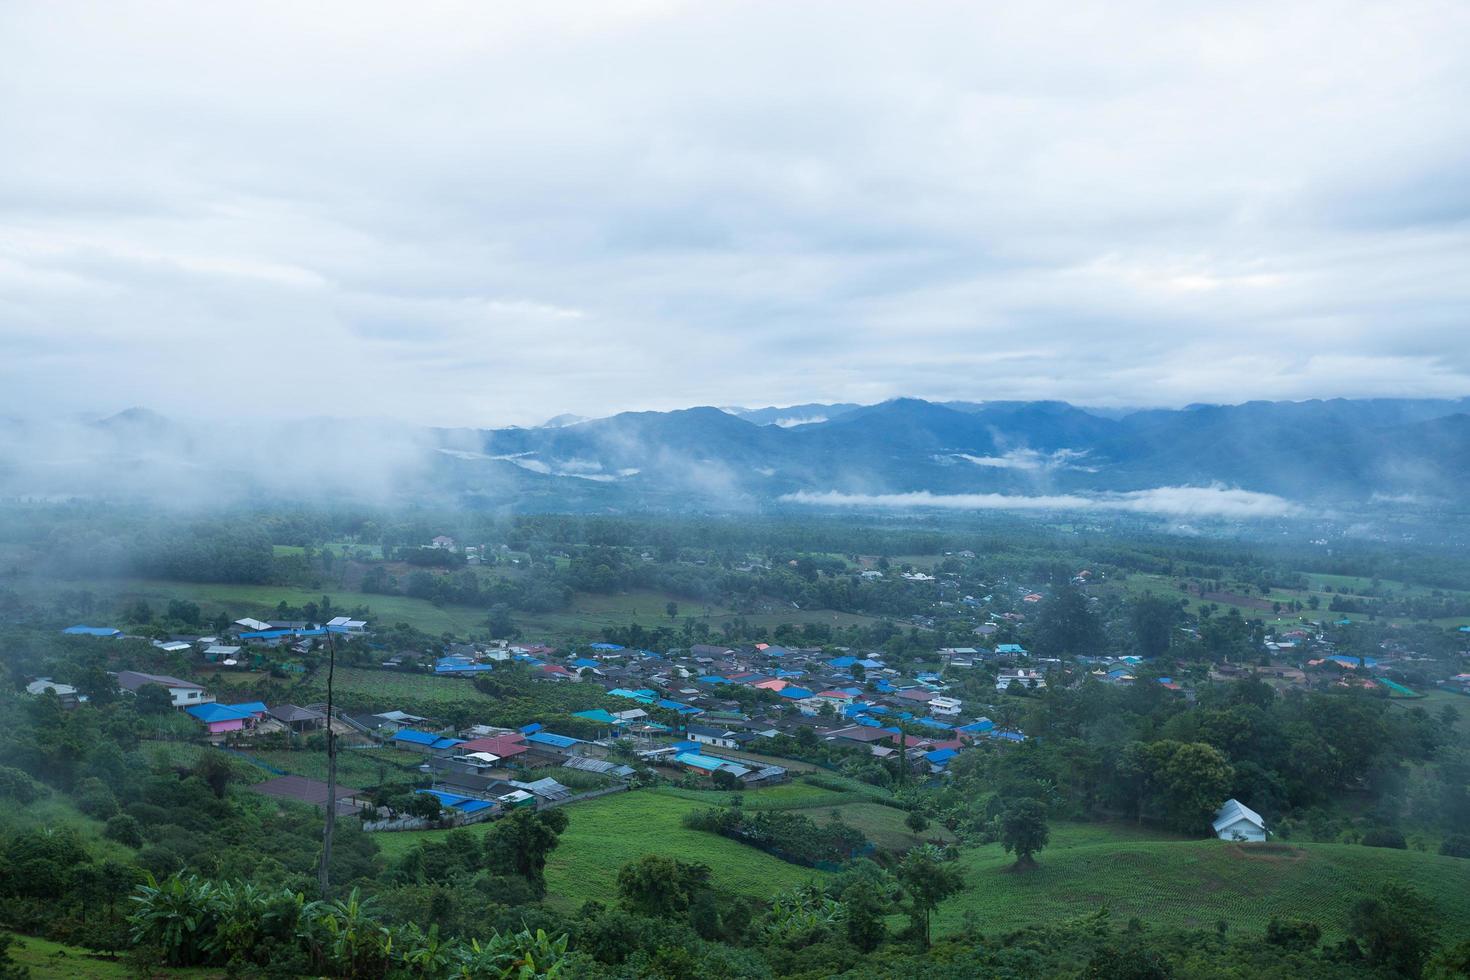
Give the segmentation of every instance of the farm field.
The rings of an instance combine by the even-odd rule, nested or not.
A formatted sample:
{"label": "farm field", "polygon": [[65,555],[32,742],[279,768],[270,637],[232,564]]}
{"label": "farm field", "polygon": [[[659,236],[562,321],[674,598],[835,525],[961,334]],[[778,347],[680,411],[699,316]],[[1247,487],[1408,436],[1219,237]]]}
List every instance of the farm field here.
{"label": "farm field", "polygon": [[1084,915],[1106,905],[1119,922],[1136,916],[1150,924],[1206,929],[1222,919],[1234,930],[1262,931],[1273,916],[1308,919],[1320,924],[1327,939],[1342,938],[1351,905],[1387,881],[1398,880],[1411,884],[1435,903],[1450,933],[1470,933],[1470,861],[1424,853],[1338,844],[1276,844],[1244,847],[1215,840],[1150,839],[1131,828],[1054,825],[1051,846],[1038,856],[1039,868],[1019,875],[1012,871],[1013,858],[996,845],[966,850],[960,859],[968,888],[941,907],[936,917],[936,930],[958,930],[967,911],[977,917],[986,931],[1001,931],[1037,921],[1051,921]]}
{"label": "farm field", "polygon": [[[826,878],[825,873],[791,864],[718,835],[686,829],[680,821],[684,813],[702,806],[700,802],[651,790],[637,790],[575,804],[566,809],[571,821],[559,847],[550,855],[546,871],[549,903],[568,911],[591,899],[611,903],[617,898],[616,877],[621,866],[648,853],[709,864],[717,887],[761,898],[810,880]],[[440,831],[376,834],[380,848],[390,857],[398,857],[421,840],[444,834]],[[710,794],[713,803],[724,794]],[[746,795],[753,799],[765,790]]]}
{"label": "farm field", "polygon": [[[390,780],[418,776],[417,772],[409,773],[406,769],[422,764],[423,756],[417,753],[391,749],[343,749],[338,752],[338,778],[342,784],[357,788],[376,785],[383,774]],[[253,751],[247,746],[244,750],[250,757],[291,774],[324,781],[327,777],[327,759],[324,751],[291,751],[287,750]]]}
{"label": "farm field", "polygon": [[[384,698],[402,699],[404,709],[412,712],[418,707],[428,712],[433,705],[469,701],[483,701],[490,704],[494,699],[478,690],[470,679],[338,666],[334,680],[337,692],[345,694],[356,692]],[[325,674],[320,671],[310,682],[325,695]]]}

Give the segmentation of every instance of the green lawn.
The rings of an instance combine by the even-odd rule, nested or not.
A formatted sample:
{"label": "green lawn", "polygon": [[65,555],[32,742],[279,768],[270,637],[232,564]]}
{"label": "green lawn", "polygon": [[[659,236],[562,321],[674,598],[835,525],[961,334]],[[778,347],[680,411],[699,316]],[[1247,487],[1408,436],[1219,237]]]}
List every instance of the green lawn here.
{"label": "green lawn", "polygon": [[[616,877],[620,867],[648,853],[709,864],[717,887],[763,899],[809,880],[826,878],[824,873],[791,864],[718,835],[686,829],[679,822],[684,813],[702,806],[700,802],[651,790],[638,790],[574,804],[568,808],[569,828],[547,863],[548,902],[567,911],[590,899],[609,903],[616,900]],[[440,831],[381,833],[375,837],[384,854],[397,857],[422,840],[443,835]],[[749,800],[768,790],[745,794]]]}
{"label": "green lawn", "polygon": [[1341,938],[1351,905],[1387,881],[1400,880],[1413,886],[1434,901],[1450,935],[1470,934],[1470,861],[1423,853],[1338,844],[1274,844],[1263,847],[1239,846],[1215,840],[1179,840],[1143,834],[1126,826],[1053,826],[1051,846],[1038,856],[1040,866],[1027,874],[1011,871],[1013,860],[997,844],[968,850],[960,858],[968,889],[940,907],[936,929],[958,930],[967,909],[975,915],[985,932],[1003,931],[1038,921],[1052,921],[1084,915],[1106,905],[1120,922],[1135,916],[1151,924],[1207,928],[1224,919],[1235,930],[1262,931],[1273,916],[1315,920],[1330,938]]}

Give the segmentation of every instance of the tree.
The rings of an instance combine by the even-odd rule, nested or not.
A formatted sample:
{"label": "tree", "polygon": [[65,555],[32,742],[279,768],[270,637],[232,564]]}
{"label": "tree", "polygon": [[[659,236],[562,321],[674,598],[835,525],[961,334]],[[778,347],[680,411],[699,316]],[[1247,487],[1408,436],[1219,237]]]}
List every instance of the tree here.
{"label": "tree", "polygon": [[1044,848],[1050,839],[1044,804],[1034,799],[1024,798],[1011,803],[1002,816],[1002,843],[1006,853],[1016,853],[1016,868],[1035,866],[1034,854]]}
{"label": "tree", "polygon": [[869,881],[860,880],[844,891],[841,899],[845,914],[845,932],[850,943],[861,952],[871,952],[882,943],[887,934],[886,915],[891,904],[883,893]]}
{"label": "tree", "polygon": [[636,861],[626,864],[620,869],[617,880],[619,896],[629,910],[642,915],[658,918],[682,918],[687,914],[696,897],[710,887],[711,869],[703,863],[688,863],[659,855],[646,855]]}
{"label": "tree", "polygon": [[959,892],[964,887],[963,880],[957,868],[945,861],[942,853],[932,845],[924,845],[909,850],[898,867],[897,876],[909,901],[909,914],[925,945],[929,945],[931,913],[944,900]]}
{"label": "tree", "polygon": [[487,627],[493,639],[511,638],[517,633],[508,605],[504,603],[497,603],[490,608]]}
{"label": "tree", "polygon": [[516,875],[526,880],[538,897],[545,894],[544,869],[549,855],[559,844],[559,838],[569,824],[566,812],[558,808],[538,813],[528,809],[518,809],[495,823],[485,835],[486,860],[495,873]]}
{"label": "tree", "polygon": [[1057,588],[1053,594],[1041,604],[1031,644],[1035,653],[1045,656],[1095,653],[1103,644],[1102,626],[1089,607],[1088,598],[1076,587],[1068,583]]}
{"label": "tree", "polygon": [[678,615],[678,602],[670,601],[666,603],[665,610],[666,614],[670,620],[675,620]]}
{"label": "tree", "polygon": [[929,822],[927,818],[924,814],[917,810],[912,810],[906,815],[904,823],[907,827],[916,837],[929,827]]}
{"label": "tree", "polygon": [[222,754],[214,752],[205,752],[196,764],[193,770],[194,775],[199,776],[210,788],[217,798],[223,798],[233,775],[233,769],[228,760]]}
{"label": "tree", "polygon": [[1438,928],[1432,906],[1417,892],[1407,886],[1394,882],[1383,886],[1378,895],[1361,900],[1351,910],[1348,931],[1364,945],[1369,964],[1406,977],[1419,977],[1436,944]]}
{"label": "tree", "polygon": [[135,708],[142,715],[157,715],[171,713],[174,709],[172,696],[166,687],[156,684],[145,684],[137,689],[135,693]]}
{"label": "tree", "polygon": [[1134,600],[1130,610],[1130,622],[1132,626],[1136,645],[1140,655],[1150,659],[1167,653],[1172,641],[1172,636],[1180,609],[1173,601],[1150,595]]}

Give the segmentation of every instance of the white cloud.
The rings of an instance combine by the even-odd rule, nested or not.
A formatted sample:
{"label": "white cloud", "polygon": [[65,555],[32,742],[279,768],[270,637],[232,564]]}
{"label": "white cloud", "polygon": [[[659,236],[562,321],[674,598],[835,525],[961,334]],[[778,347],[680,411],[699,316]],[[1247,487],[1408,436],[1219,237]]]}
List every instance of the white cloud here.
{"label": "white cloud", "polygon": [[1063,449],[1048,453],[1023,448],[1009,451],[1000,456],[978,456],[964,453],[950,454],[955,458],[962,459],[980,467],[1019,470],[1029,472],[1048,472],[1064,469],[1070,469],[1096,472],[1097,468],[1082,465],[1078,462],[1089,454],[1085,451]]}
{"label": "white cloud", "polygon": [[802,491],[782,496],[783,501],[814,506],[906,510],[933,508],[956,510],[1071,511],[1117,511],[1178,516],[1244,519],[1285,517],[1300,513],[1297,504],[1275,495],[1219,486],[1203,487],[1176,486],[1126,492],[1083,495],[936,494],[926,491],[890,494],[856,494]]}
{"label": "white cloud", "polygon": [[[860,0],[789,5],[678,2],[226,5],[20,3],[0,10],[0,350],[0,412],[107,411],[137,403],[188,416],[370,414],[449,424],[535,423],[551,414],[733,403],[874,402],[900,393],[941,399],[1047,397],[1104,405],[1382,394],[1458,395],[1470,392],[1470,347],[1462,339],[1470,295],[1470,135],[1468,7],[1427,0],[1380,4],[1229,2],[1217,5],[881,4]],[[331,379],[308,385],[281,364]]]}

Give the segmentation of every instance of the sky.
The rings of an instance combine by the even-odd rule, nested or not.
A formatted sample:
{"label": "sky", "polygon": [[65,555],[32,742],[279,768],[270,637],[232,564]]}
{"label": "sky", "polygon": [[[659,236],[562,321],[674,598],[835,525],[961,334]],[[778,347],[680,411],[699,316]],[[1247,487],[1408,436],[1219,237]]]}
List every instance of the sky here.
{"label": "sky", "polygon": [[0,415],[106,414],[135,405],[198,418],[370,417],[449,425],[535,424],[555,414],[916,397],[971,400],[1053,398],[1102,407],[1343,396],[1470,395],[1470,6],[1457,2],[1046,3],[692,2],[89,4],[15,1],[0,10]]}

